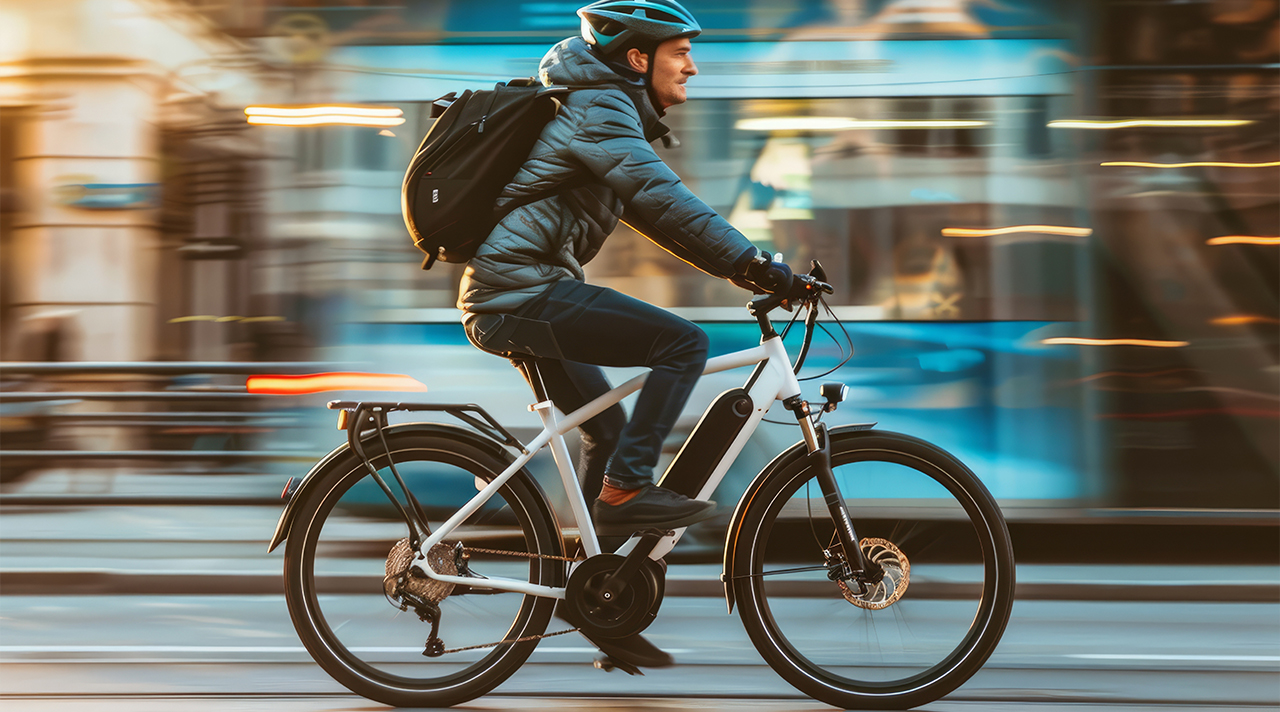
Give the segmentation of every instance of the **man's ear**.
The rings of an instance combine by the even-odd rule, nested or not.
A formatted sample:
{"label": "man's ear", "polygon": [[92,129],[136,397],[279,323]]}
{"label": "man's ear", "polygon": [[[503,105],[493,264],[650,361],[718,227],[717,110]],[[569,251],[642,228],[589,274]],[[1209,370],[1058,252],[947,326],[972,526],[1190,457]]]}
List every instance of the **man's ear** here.
{"label": "man's ear", "polygon": [[627,51],[627,60],[631,68],[640,73],[647,73],[648,67],[649,57],[638,49],[633,47]]}

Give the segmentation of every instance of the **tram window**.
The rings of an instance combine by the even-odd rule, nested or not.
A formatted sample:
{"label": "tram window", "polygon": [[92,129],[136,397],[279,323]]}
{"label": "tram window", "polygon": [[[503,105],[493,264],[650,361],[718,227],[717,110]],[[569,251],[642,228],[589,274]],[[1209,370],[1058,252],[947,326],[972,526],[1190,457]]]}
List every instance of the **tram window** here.
{"label": "tram window", "polygon": [[[688,186],[761,249],[780,253],[794,266],[818,258],[841,290],[831,299],[834,305],[863,307],[868,319],[1076,319],[1078,309],[1074,266],[1082,243],[1078,239],[1026,234],[954,238],[943,234],[944,228],[1074,224],[1073,212],[1051,172],[1009,178],[1020,160],[1044,157],[1051,147],[1044,125],[1051,110],[1049,102],[1031,103],[1039,119],[1024,119],[1029,100],[1022,97],[869,97],[735,101],[697,98],[664,119],[683,145],[658,152]],[[736,304],[740,296],[732,285],[707,279],[621,226],[587,268],[591,280],[667,307],[708,307]],[[859,121],[898,122],[953,120],[986,122],[986,126],[858,126]],[[1024,121],[1041,121],[1040,137],[1020,137]]]}

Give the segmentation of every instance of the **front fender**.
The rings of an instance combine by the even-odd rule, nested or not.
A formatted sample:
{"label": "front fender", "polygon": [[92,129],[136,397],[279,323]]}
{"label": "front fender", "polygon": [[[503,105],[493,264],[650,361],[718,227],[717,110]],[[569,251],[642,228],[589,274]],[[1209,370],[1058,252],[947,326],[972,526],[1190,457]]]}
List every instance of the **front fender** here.
{"label": "front fender", "polygon": [[[804,442],[798,442],[774,458],[752,481],[737,504],[732,520],[727,530],[721,579],[723,583],[728,611],[732,613],[735,603],[733,584],[739,557],[737,548],[738,538],[746,513],[755,497],[767,481],[786,468],[799,464],[811,456]],[[827,437],[832,440],[852,434],[868,434],[876,432],[870,429],[875,424],[851,424],[828,430]]]}
{"label": "front fender", "polygon": [[[286,540],[294,520],[298,503],[302,501],[318,479],[317,475],[331,465],[334,461],[350,452],[350,443],[344,443],[325,456],[312,467],[292,493],[281,515],[268,548],[269,553]],[[384,433],[389,440],[395,435],[411,432],[432,432],[446,435],[454,439],[465,440],[470,444],[486,450],[498,457],[509,462],[514,459],[510,452],[500,443],[468,428],[451,424],[418,422],[398,424],[385,428]],[[370,431],[360,438],[371,457],[376,457],[382,448],[376,431]]]}

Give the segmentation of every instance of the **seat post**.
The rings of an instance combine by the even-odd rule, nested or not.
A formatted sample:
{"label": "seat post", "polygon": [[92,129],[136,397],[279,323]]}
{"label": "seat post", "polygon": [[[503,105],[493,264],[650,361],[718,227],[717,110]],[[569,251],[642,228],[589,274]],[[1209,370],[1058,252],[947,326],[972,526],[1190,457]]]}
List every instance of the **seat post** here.
{"label": "seat post", "polygon": [[531,387],[534,392],[537,402],[542,402],[550,400],[541,377],[540,372],[534,360],[525,358],[511,358],[512,364],[519,370]]}

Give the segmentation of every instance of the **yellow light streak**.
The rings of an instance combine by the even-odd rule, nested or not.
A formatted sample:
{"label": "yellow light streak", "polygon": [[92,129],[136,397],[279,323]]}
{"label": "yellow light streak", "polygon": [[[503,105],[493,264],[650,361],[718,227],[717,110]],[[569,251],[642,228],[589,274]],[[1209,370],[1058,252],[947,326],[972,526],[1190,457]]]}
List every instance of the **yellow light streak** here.
{"label": "yellow light streak", "polygon": [[250,125],[299,126],[346,125],[357,126],[384,127],[398,126],[405,122],[402,110],[395,107],[326,105],[306,107],[250,106],[243,110]]}
{"label": "yellow light streak", "polygon": [[1036,233],[1080,237],[1086,237],[1092,234],[1092,228],[1082,228],[1061,226],[1039,225],[1023,225],[988,229],[946,228],[942,229],[942,235],[948,237],[982,237],[1015,233]]}
{"label": "yellow light streak", "polygon": [[1104,130],[1139,127],[1226,127],[1247,125],[1255,122],[1250,120],[1228,119],[1122,119],[1118,120],[1056,120],[1048,123],[1049,128],[1073,128],[1097,130]]}
{"label": "yellow light streak", "polygon": [[1241,235],[1230,235],[1211,238],[1205,242],[1209,245],[1242,244],[1269,245],[1280,245],[1280,237],[1243,236]]}
{"label": "yellow light streak", "polygon": [[1280,161],[1257,163],[1223,162],[1212,161],[1200,162],[1173,163],[1167,164],[1147,162],[1120,161],[1104,162],[1099,165],[1106,167],[1116,166],[1162,168],[1207,167],[1257,168],[1280,166]]}
{"label": "yellow light streak", "polygon": [[989,121],[944,119],[934,120],[861,120],[845,117],[770,117],[768,118],[742,119],[735,123],[735,128],[739,130],[766,131],[832,131],[858,129],[887,129],[892,128],[915,129],[942,128],[976,128],[990,125]]}
{"label": "yellow light streak", "polygon": [[347,106],[335,105],[328,106],[294,107],[252,106],[245,108],[244,113],[249,116],[300,117],[310,117],[334,115],[354,116],[376,118],[389,118],[403,116],[403,110],[394,107]]}
{"label": "yellow light streak", "polygon": [[405,118],[383,118],[335,115],[323,115],[308,117],[290,117],[248,116],[248,123],[254,125],[291,126],[310,126],[341,125],[379,127],[393,127],[405,123]]}
{"label": "yellow light streak", "polygon": [[1118,345],[1139,346],[1165,348],[1174,348],[1188,346],[1190,342],[1182,341],[1172,341],[1137,339],[1098,339],[1074,337],[1052,337],[1054,338],[1043,339],[1040,343],[1047,345],[1111,346]]}

